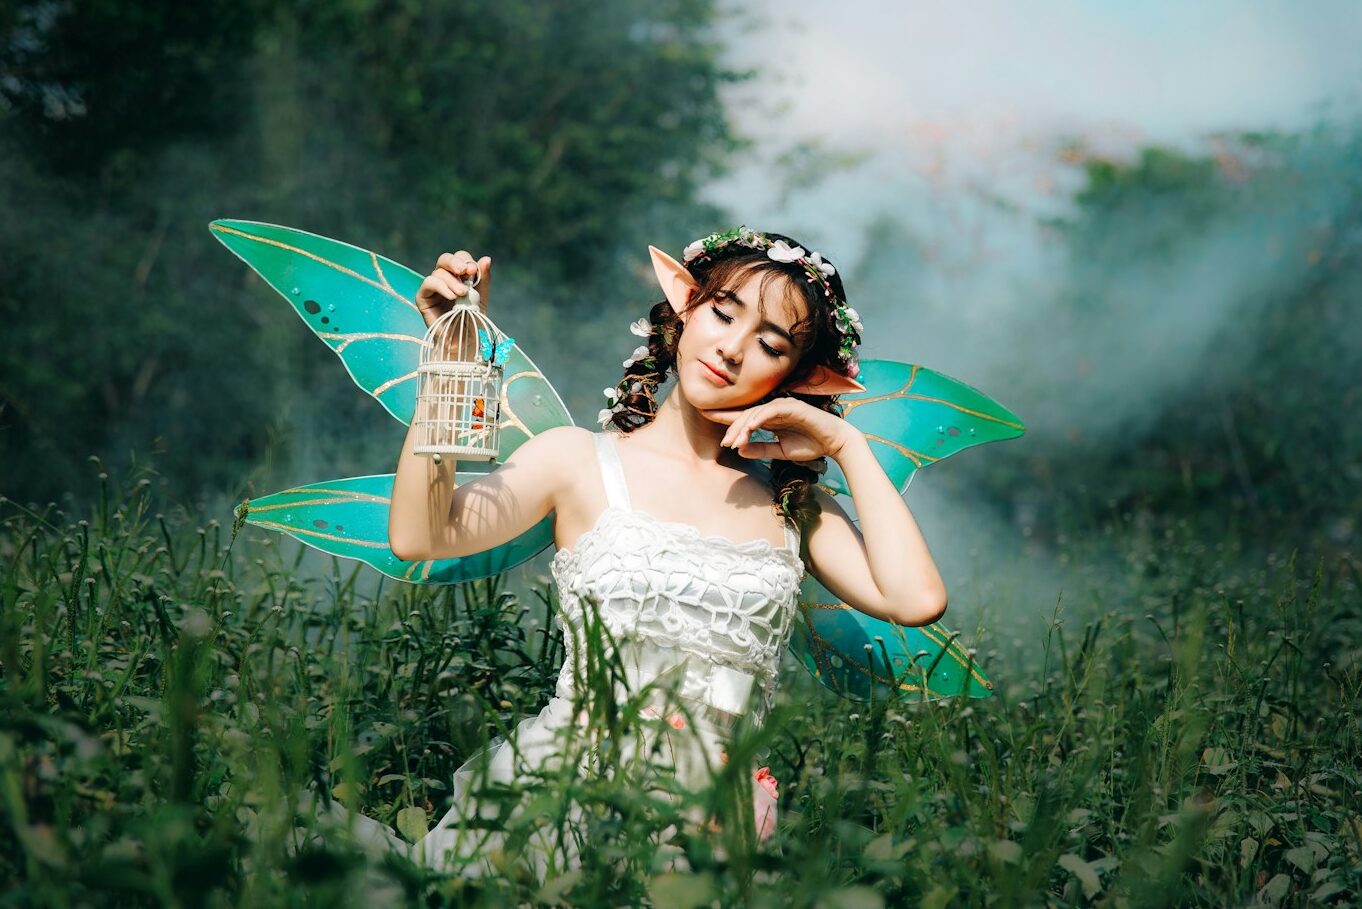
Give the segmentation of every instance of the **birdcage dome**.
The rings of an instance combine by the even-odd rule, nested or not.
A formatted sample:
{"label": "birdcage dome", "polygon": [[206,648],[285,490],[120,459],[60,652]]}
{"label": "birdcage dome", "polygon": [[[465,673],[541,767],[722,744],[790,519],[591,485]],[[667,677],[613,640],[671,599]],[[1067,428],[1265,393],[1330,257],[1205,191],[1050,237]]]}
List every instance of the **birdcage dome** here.
{"label": "birdcage dome", "polygon": [[499,452],[499,423],[504,368],[514,344],[480,309],[477,303],[463,300],[429,326],[420,353],[416,415],[417,433],[413,450],[418,454],[433,456],[438,462],[444,454],[464,460],[494,460]]}

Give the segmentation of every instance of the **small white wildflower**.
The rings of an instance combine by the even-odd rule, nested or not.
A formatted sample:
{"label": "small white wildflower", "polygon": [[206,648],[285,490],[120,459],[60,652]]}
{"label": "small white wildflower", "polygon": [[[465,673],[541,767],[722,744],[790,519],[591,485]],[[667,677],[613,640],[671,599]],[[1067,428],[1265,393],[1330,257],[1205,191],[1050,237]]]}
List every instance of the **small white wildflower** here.
{"label": "small white wildflower", "polygon": [[637,361],[639,361],[648,356],[649,352],[646,345],[639,345],[632,353],[629,358],[623,361],[623,366],[627,368],[631,366]]}
{"label": "small white wildflower", "polygon": [[601,409],[598,414],[598,421],[603,428],[610,423],[614,413],[613,409]]}
{"label": "small white wildflower", "polygon": [[796,246],[792,248],[783,240],[776,240],[767,251],[768,256],[775,261],[786,263],[794,262],[805,255],[803,248]]}
{"label": "small white wildflower", "polygon": [[701,239],[695,241],[686,247],[683,253],[683,262],[687,262],[694,258],[704,251],[704,241]]}
{"label": "small white wildflower", "polygon": [[651,334],[651,324],[649,320],[645,318],[640,318],[630,324],[630,332],[636,336],[647,337]]}
{"label": "small white wildflower", "polygon": [[819,252],[812,252],[809,257],[809,261],[819,269],[825,276],[830,277],[836,275],[836,270],[832,264],[823,260]]}
{"label": "small white wildflower", "polygon": [[615,403],[618,398],[618,392],[616,388],[606,388],[602,391],[604,395],[611,404]]}
{"label": "small white wildflower", "polygon": [[631,384],[630,389],[630,393],[635,394],[639,394],[642,390],[642,382],[636,381]]}

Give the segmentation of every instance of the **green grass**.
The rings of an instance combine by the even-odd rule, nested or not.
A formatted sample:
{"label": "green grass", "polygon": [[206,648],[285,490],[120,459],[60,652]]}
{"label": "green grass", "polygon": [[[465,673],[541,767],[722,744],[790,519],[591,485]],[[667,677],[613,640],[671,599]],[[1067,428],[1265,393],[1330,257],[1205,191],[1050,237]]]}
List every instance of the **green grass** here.
{"label": "green grass", "polygon": [[[436,875],[365,849],[335,827],[291,806],[308,789],[388,823],[443,814],[452,773],[468,756],[548,699],[563,651],[551,592],[540,584],[523,602],[503,578],[445,589],[396,584],[352,563],[320,562],[288,539],[157,515],[148,479],[115,490],[105,477],[103,497],[86,516],[0,502],[0,905],[375,906],[383,895],[419,905],[898,906],[1130,906],[1347,905],[1362,888],[1362,791],[1358,696],[1362,681],[1359,563],[1345,555],[1308,563],[1291,553],[1248,554],[1232,540],[1212,544],[1184,522],[1111,524],[1062,555],[1100,567],[1086,590],[1066,592],[1063,610],[1024,604],[1049,620],[973,636],[998,692],[988,701],[840,702],[789,660],[780,702],[764,729],[745,732],[731,753],[768,763],[781,784],[781,828],[756,850],[739,837],[682,828],[673,839],[689,870],[665,871],[658,832],[679,818],[656,768],[607,762],[601,775],[547,775],[527,796],[550,820],[579,805],[588,848],[581,867],[541,885],[508,872],[484,881]],[[708,793],[686,794],[740,831],[743,780],[735,771]],[[608,660],[591,682],[594,725],[623,741],[630,713],[607,702]]]}

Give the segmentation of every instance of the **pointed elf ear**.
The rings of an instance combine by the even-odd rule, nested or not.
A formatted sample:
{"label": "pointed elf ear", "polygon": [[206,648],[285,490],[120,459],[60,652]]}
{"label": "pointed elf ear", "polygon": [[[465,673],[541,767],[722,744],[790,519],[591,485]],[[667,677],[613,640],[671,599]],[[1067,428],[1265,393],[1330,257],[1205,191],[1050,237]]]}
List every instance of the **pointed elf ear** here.
{"label": "pointed elf ear", "polygon": [[823,366],[815,366],[809,377],[804,381],[796,385],[787,387],[786,391],[814,395],[831,395],[852,393],[866,391],[865,387],[855,380]]}
{"label": "pointed elf ear", "polygon": [[674,312],[681,316],[688,304],[691,292],[699,287],[698,283],[683,265],[663,251],[650,245],[649,250],[655,272],[661,287]]}

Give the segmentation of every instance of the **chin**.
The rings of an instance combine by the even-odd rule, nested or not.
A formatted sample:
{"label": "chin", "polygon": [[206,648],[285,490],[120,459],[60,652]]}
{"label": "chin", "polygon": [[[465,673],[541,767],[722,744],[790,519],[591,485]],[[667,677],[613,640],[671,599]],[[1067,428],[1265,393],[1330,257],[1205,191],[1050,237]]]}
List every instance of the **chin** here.
{"label": "chin", "polygon": [[726,389],[708,384],[706,380],[702,379],[698,382],[685,387],[687,401],[701,409],[734,409],[747,407],[759,400],[760,396],[741,390],[736,385]]}
{"label": "chin", "polygon": [[763,394],[738,384],[727,386],[720,386],[711,381],[706,367],[699,360],[690,360],[679,372],[679,378],[684,390],[687,401],[701,409],[731,409],[747,407],[761,399]]}

